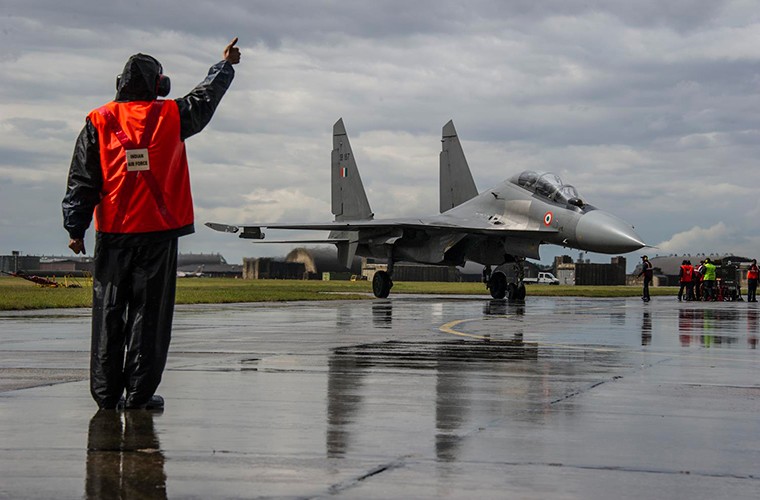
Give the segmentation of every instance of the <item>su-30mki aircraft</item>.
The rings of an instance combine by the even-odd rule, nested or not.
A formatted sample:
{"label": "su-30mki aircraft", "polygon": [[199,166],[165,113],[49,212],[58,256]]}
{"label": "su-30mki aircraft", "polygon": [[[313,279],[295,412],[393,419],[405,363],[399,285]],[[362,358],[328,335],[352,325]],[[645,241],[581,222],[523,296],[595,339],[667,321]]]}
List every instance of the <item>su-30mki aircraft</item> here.
{"label": "su-30mki aircraft", "polygon": [[[289,230],[330,231],[328,239],[287,241],[291,243],[331,243],[337,246],[339,260],[348,268],[356,255],[386,259],[387,271],[377,271],[372,284],[374,296],[387,298],[393,285],[392,277],[395,262],[407,262],[462,267],[468,260],[484,265],[484,280],[491,296],[498,299],[523,300],[525,296],[523,273],[525,258],[538,259],[540,244],[554,244],[582,250],[610,254],[628,253],[646,246],[630,224],[615,216],[586,203],[573,186],[566,184],[555,174],[525,171],[479,194],[452,121],[443,127],[440,161],[440,214],[417,218],[374,219],[342,119],[334,124],[331,172],[333,221],[324,223],[262,223],[238,226],[208,222],[207,226],[218,231],[240,233],[239,237],[275,243],[287,242],[265,240],[262,228]],[[509,282],[505,273],[490,268],[513,262],[516,269],[516,282]]]}

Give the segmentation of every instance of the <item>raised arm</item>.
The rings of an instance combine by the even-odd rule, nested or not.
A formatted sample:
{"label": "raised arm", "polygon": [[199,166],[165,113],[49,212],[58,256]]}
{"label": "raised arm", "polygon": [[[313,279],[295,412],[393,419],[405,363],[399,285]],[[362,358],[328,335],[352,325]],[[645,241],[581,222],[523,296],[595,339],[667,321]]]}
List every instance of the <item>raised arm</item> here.
{"label": "raised arm", "polygon": [[209,123],[218,105],[231,84],[235,73],[232,65],[240,63],[241,51],[235,46],[239,38],[236,37],[224,48],[222,60],[211,67],[206,78],[184,97],[175,99],[179,108],[181,127],[180,133],[182,141],[199,132]]}

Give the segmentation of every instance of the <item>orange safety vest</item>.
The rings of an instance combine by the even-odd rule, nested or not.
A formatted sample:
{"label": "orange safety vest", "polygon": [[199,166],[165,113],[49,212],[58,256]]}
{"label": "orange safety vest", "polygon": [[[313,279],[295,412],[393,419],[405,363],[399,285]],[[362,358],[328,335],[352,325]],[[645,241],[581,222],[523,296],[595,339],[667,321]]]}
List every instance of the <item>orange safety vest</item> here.
{"label": "orange safety vest", "polygon": [[680,266],[682,270],[681,278],[680,282],[688,283],[692,281],[692,276],[693,266],[689,265],[684,265]]}
{"label": "orange safety vest", "polygon": [[752,265],[754,266],[750,266],[749,271],[748,269],[747,279],[753,279],[757,280],[760,275],[760,270],[759,270],[757,265]]}
{"label": "orange safety vest", "polygon": [[98,132],[101,165],[103,176],[101,199],[95,211],[95,229],[100,232],[113,233],[138,233],[162,231],[181,228],[194,222],[193,206],[185,145],[180,138],[180,122],[177,104],[172,100],[111,102],[91,112],[88,117]]}

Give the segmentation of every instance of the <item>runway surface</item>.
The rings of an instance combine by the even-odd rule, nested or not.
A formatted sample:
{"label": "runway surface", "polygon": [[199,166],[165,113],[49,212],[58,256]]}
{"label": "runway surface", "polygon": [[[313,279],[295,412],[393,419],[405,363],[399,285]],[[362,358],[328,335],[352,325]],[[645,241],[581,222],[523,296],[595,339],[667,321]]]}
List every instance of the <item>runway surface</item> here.
{"label": "runway surface", "polygon": [[647,305],[636,299],[528,298],[524,306],[474,297],[396,296],[386,300],[196,306],[178,306],[168,367],[159,391],[167,400],[163,415],[146,412],[97,412],[88,390],[89,310],[0,312],[0,498],[220,498],[525,498],[529,499],[720,498],[758,498],[760,494],[760,310],[755,303],[677,303],[674,298],[657,298]]}

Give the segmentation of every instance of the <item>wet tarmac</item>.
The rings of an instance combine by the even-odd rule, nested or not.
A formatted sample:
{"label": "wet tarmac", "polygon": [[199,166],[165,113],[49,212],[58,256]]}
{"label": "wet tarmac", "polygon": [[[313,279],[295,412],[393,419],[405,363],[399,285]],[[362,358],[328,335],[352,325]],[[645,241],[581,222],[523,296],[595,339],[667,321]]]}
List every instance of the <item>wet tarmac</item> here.
{"label": "wet tarmac", "polygon": [[754,303],[677,303],[674,298],[657,298],[647,305],[636,299],[529,298],[524,306],[484,298],[395,296],[388,300],[198,306],[178,306],[169,364],[159,391],[167,400],[164,413],[97,411],[88,391],[89,310],[0,313],[0,498],[518,498],[534,499],[685,498],[760,498],[760,308]]}

